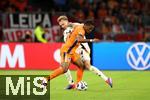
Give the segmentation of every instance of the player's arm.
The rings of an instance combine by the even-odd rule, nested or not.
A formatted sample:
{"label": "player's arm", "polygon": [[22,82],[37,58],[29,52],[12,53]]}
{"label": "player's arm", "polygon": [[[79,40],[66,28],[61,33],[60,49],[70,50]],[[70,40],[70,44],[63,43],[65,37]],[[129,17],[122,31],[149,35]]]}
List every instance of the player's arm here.
{"label": "player's arm", "polygon": [[84,39],[78,40],[79,43],[83,43],[90,42],[100,42],[100,40],[95,38],[96,39]]}
{"label": "player's arm", "polygon": [[81,43],[94,42],[99,42],[101,40],[97,39],[84,39],[82,35],[79,34],[77,38],[78,42]]}
{"label": "player's arm", "polygon": [[78,42],[81,43],[94,42],[112,42],[114,40],[101,40],[96,38],[92,39],[86,39],[82,37],[84,36],[80,35],[79,35],[77,39]]}
{"label": "player's arm", "polygon": [[77,27],[76,29],[75,27],[75,32],[77,35],[77,41],[80,43],[95,42],[99,42],[99,39],[86,39],[84,38],[85,32],[83,29],[84,28]]}
{"label": "player's arm", "polygon": [[86,39],[78,40],[79,44],[80,43],[93,42],[113,42],[113,40],[102,40],[94,38],[95,39]]}

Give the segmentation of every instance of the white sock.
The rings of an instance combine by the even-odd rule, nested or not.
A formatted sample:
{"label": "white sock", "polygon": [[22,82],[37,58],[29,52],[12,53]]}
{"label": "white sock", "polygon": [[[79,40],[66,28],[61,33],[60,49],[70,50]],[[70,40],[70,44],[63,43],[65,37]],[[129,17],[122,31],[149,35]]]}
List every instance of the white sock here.
{"label": "white sock", "polygon": [[70,70],[68,68],[68,70],[65,74],[65,75],[67,79],[69,84],[73,84],[74,82],[73,83],[73,78],[72,78]]}
{"label": "white sock", "polygon": [[96,75],[97,73],[97,75],[102,77],[102,79],[106,81],[108,78],[108,77],[104,75],[101,71],[94,66],[91,66],[90,69],[90,71],[94,72]]}

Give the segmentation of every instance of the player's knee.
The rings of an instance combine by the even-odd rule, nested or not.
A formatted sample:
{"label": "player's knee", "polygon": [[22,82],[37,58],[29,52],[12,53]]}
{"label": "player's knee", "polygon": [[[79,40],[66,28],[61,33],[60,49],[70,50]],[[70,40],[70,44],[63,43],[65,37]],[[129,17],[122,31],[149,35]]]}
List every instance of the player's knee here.
{"label": "player's knee", "polygon": [[68,70],[69,69],[65,67],[64,69],[64,73],[66,73]]}
{"label": "player's knee", "polygon": [[85,65],[86,69],[90,70],[91,66],[90,62],[89,61],[85,61]]}
{"label": "player's knee", "polygon": [[68,71],[69,63],[62,63],[61,66],[63,69],[64,73],[66,73]]}
{"label": "player's knee", "polygon": [[85,67],[84,63],[81,59],[77,59],[79,60],[76,60],[76,65],[81,68],[84,68]]}

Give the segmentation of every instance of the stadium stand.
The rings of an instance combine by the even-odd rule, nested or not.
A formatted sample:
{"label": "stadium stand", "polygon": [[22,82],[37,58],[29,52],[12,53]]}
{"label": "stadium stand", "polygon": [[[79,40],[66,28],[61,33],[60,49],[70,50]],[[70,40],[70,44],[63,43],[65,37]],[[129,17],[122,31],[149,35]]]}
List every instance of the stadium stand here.
{"label": "stadium stand", "polygon": [[[97,27],[95,31],[95,37],[105,39],[115,39],[115,41],[142,41],[149,37],[150,31],[150,18],[149,20],[150,15],[149,11],[150,7],[150,1],[148,0],[49,0],[44,0],[44,2],[40,0],[4,0],[0,1],[0,8],[1,16],[0,23],[1,27],[3,26],[1,21],[5,14],[8,13],[30,13],[39,12],[37,13],[47,12],[53,14],[52,19],[56,19],[58,15],[63,14],[65,14],[70,17],[72,21],[76,21],[81,22],[88,18],[94,19]],[[51,22],[55,24],[57,23],[53,20],[51,20],[55,22]],[[2,38],[2,33],[1,31],[0,35]]]}

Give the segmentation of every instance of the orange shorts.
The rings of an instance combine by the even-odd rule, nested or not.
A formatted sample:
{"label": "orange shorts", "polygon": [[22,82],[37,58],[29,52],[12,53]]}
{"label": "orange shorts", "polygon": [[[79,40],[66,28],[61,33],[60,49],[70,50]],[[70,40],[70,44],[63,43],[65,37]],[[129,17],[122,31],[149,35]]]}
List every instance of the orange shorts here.
{"label": "orange shorts", "polygon": [[80,57],[80,55],[76,53],[71,54],[65,53],[67,52],[63,52],[60,54],[61,58],[61,63],[65,62],[70,63],[72,60],[72,62],[76,62]]}

